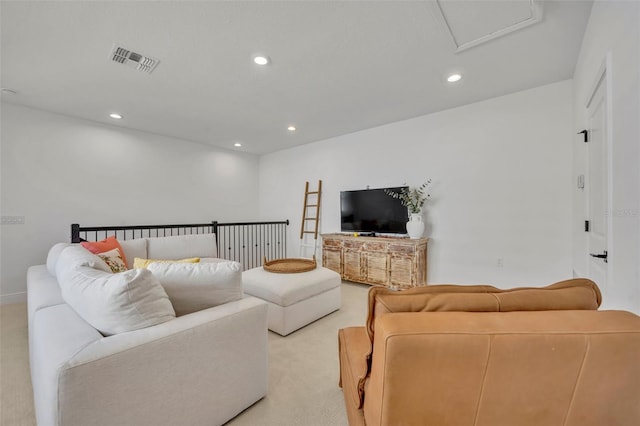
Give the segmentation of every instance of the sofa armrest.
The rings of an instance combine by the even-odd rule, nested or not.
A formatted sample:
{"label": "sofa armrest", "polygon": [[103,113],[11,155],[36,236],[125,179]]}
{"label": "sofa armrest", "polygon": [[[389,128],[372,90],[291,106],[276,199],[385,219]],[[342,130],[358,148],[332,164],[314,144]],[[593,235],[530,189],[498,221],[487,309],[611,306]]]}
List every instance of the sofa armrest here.
{"label": "sofa armrest", "polygon": [[364,396],[364,392],[366,381],[368,374],[368,362],[371,351],[371,345],[365,327],[349,327],[338,330],[338,338],[340,377],[339,385],[343,390],[343,394],[345,402],[349,426],[364,425],[364,420],[361,409]]}
{"label": "sofa armrest", "polygon": [[233,329],[236,325],[241,332],[242,323],[234,324],[233,317],[247,318],[247,310],[256,310],[266,309],[264,302],[250,295],[239,300],[178,317],[172,320],[150,327],[106,337],[85,348],[68,361],[67,368],[72,368],[90,362],[116,355],[147,344],[152,344],[162,339],[166,339],[216,321],[222,322],[227,321],[232,323],[229,328],[218,332],[235,336]]}
{"label": "sofa armrest", "polygon": [[243,299],[183,316],[156,326],[104,338],[85,347],[69,360],[59,377],[58,402],[58,421],[62,424],[176,425],[184,423],[186,418],[190,424],[222,424],[265,395],[267,388],[267,304],[259,299],[248,297]]}
{"label": "sofa armrest", "polygon": [[85,321],[81,319],[69,305],[63,303],[58,305],[45,307],[33,312],[29,329],[29,346],[31,375],[34,394],[34,401],[37,423],[41,425],[56,425],[56,413],[59,370],[63,369],[68,360],[88,346],[103,339],[102,335]]}

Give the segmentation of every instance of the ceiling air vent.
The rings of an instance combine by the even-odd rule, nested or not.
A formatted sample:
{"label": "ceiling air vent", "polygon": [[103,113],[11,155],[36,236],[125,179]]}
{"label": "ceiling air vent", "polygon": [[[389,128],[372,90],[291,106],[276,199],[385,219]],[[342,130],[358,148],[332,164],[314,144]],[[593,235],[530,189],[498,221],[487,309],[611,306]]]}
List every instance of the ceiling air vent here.
{"label": "ceiling air vent", "polygon": [[111,59],[115,62],[124,64],[143,72],[150,73],[153,71],[159,62],[159,60],[136,52],[131,51],[119,45],[114,45],[111,55]]}

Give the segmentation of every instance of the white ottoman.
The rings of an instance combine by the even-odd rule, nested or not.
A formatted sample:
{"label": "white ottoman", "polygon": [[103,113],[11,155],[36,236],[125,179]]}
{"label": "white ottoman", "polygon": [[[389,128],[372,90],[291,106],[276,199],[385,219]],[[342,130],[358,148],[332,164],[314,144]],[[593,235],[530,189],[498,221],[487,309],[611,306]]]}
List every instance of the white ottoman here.
{"label": "white ottoman", "polygon": [[259,298],[268,302],[268,328],[277,333],[284,336],[330,313],[341,308],[341,278],[339,274],[327,268],[319,267],[311,271],[299,273],[274,273],[266,271],[261,267],[242,272],[243,289],[245,293]]}

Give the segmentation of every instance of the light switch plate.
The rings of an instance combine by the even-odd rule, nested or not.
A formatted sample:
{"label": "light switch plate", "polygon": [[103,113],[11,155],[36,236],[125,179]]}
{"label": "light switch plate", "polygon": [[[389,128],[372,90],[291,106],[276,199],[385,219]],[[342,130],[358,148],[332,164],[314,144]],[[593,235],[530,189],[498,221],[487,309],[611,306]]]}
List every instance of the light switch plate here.
{"label": "light switch plate", "polygon": [[11,225],[24,224],[25,222],[25,217],[23,216],[1,216],[1,224],[4,225]]}

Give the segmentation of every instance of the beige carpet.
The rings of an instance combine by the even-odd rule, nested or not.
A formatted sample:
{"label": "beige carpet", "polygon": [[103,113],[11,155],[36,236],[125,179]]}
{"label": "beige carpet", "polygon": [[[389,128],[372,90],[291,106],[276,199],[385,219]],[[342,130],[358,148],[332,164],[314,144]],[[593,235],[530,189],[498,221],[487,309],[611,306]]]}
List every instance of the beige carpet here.
{"label": "beige carpet", "polygon": [[[337,330],[342,327],[364,324],[367,308],[366,296],[369,286],[344,282],[342,286],[342,309],[335,312],[285,337],[269,332],[269,387],[267,396],[226,424],[232,426],[334,426],[347,425],[347,421],[342,392],[338,385],[339,374],[337,348]],[[26,304],[0,305],[0,421],[2,426],[25,425],[35,425],[28,359]]]}
{"label": "beige carpet", "polygon": [[13,304],[0,306],[0,399],[1,403],[0,416],[1,425],[6,426],[21,425],[36,425],[33,404],[33,400],[29,369],[26,304]]}

